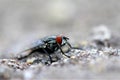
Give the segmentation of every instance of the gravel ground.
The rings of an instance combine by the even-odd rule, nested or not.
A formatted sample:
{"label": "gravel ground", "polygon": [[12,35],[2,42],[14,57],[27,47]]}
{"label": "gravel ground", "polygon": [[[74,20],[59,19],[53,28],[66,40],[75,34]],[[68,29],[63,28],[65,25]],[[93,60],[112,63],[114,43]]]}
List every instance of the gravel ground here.
{"label": "gravel ground", "polygon": [[[67,79],[76,80],[81,80],[79,79],[86,80],[102,80],[100,79],[107,80],[118,80],[120,79],[119,75],[120,71],[120,51],[119,46],[120,46],[117,40],[119,40],[119,37],[117,36],[113,36],[107,28],[107,27],[103,26],[99,26],[96,30],[96,28],[93,29],[92,34],[90,37],[89,41],[84,41],[80,43],[76,46],[74,44],[71,46],[77,47],[74,49],[69,50],[71,51],[66,52],[66,54],[72,56],[69,58],[61,55],[57,55],[58,58],[59,56],[59,60],[57,60],[51,64],[46,64],[43,62],[47,61],[45,56],[43,57],[42,58],[43,61],[40,60],[40,56],[33,56],[29,57],[24,60],[17,60],[13,58],[0,59],[0,79],[3,80],[45,80],[69,80]],[[55,58],[56,55],[53,54],[52,58]],[[55,52],[59,54],[61,52]],[[37,53],[33,55],[38,55]],[[111,38],[114,37],[116,38]]]}

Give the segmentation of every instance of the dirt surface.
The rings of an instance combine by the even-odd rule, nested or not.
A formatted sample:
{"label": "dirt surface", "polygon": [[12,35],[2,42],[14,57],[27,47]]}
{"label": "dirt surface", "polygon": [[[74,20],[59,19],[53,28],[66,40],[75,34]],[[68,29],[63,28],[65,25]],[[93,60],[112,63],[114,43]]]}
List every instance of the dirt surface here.
{"label": "dirt surface", "polygon": [[[78,79],[87,80],[102,80],[100,79],[107,80],[114,80],[112,79],[118,80],[120,79],[119,75],[120,71],[120,50],[118,47],[120,46],[117,40],[119,40],[120,38],[120,37],[116,36],[113,36],[107,28],[108,27],[106,27],[102,25],[97,28],[93,29],[92,34],[90,37],[89,41],[84,41],[80,43],[76,46],[74,44],[71,46],[77,47],[74,49],[69,50],[71,51],[66,52],[66,54],[71,56],[72,57],[68,58],[62,55],[61,56],[59,51],[55,53],[59,54],[59,55],[56,56],[59,57],[59,60],[57,60],[51,64],[47,64],[45,63],[49,61],[45,59],[47,58],[46,57],[42,57],[42,59],[37,53],[33,54],[38,56],[31,56],[27,58],[24,60],[17,60],[12,58],[6,59],[0,59],[0,79],[3,80],[45,80],[69,80],[67,79],[76,80],[80,80]],[[54,56],[52,58],[54,59],[56,55],[52,55]],[[116,38],[111,38],[114,37]],[[99,27],[99,31],[98,29]]]}

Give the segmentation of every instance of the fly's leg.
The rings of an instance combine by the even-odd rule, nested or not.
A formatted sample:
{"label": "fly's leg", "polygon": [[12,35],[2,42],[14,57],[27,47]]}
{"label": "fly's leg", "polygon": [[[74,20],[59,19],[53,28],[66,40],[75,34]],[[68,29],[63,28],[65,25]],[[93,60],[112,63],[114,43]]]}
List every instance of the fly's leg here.
{"label": "fly's leg", "polygon": [[81,49],[82,51],[82,48],[70,46],[72,45],[67,41],[66,40],[67,45],[71,48],[69,49]]}
{"label": "fly's leg", "polygon": [[57,44],[58,46],[63,55],[67,56],[66,57],[70,58],[70,56],[66,55],[61,48],[60,44],[58,42]]}
{"label": "fly's leg", "polygon": [[54,62],[52,60],[52,58],[48,52],[43,48],[42,48],[44,52],[48,55],[50,62],[50,63]]}
{"label": "fly's leg", "polygon": [[66,41],[66,42],[71,49],[72,49],[72,47],[70,43]]}

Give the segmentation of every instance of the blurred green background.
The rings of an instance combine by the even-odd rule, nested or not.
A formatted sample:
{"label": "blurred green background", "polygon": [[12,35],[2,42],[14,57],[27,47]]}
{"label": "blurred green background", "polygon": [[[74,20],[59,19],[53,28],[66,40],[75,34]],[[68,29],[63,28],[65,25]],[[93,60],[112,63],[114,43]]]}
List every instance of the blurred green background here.
{"label": "blurred green background", "polygon": [[70,37],[70,41],[73,42],[81,40],[86,38],[88,35],[92,27],[98,26],[102,24],[104,24],[108,26],[112,31],[113,32],[119,34],[120,26],[120,0],[0,0],[0,51],[1,53],[5,51],[7,50],[5,49],[11,49],[10,51],[14,50],[18,50],[19,47],[20,49],[20,45],[24,45],[34,40],[35,39],[43,37],[47,35],[58,34],[62,34],[66,35]]}

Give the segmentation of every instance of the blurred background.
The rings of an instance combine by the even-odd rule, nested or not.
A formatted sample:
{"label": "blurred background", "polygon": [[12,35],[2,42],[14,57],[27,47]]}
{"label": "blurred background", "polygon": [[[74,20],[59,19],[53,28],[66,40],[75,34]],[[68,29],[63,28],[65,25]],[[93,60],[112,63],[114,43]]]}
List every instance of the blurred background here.
{"label": "blurred background", "polygon": [[63,34],[67,36],[69,36],[71,42],[76,42],[80,40],[86,39],[90,32],[92,27],[95,27],[100,25],[103,24],[107,26],[111,29],[113,33],[118,34],[119,34],[120,26],[120,0],[0,0],[0,53],[16,51],[21,48],[25,48],[21,46],[23,46],[28,43],[29,43],[34,40],[48,35],[57,34]]}

